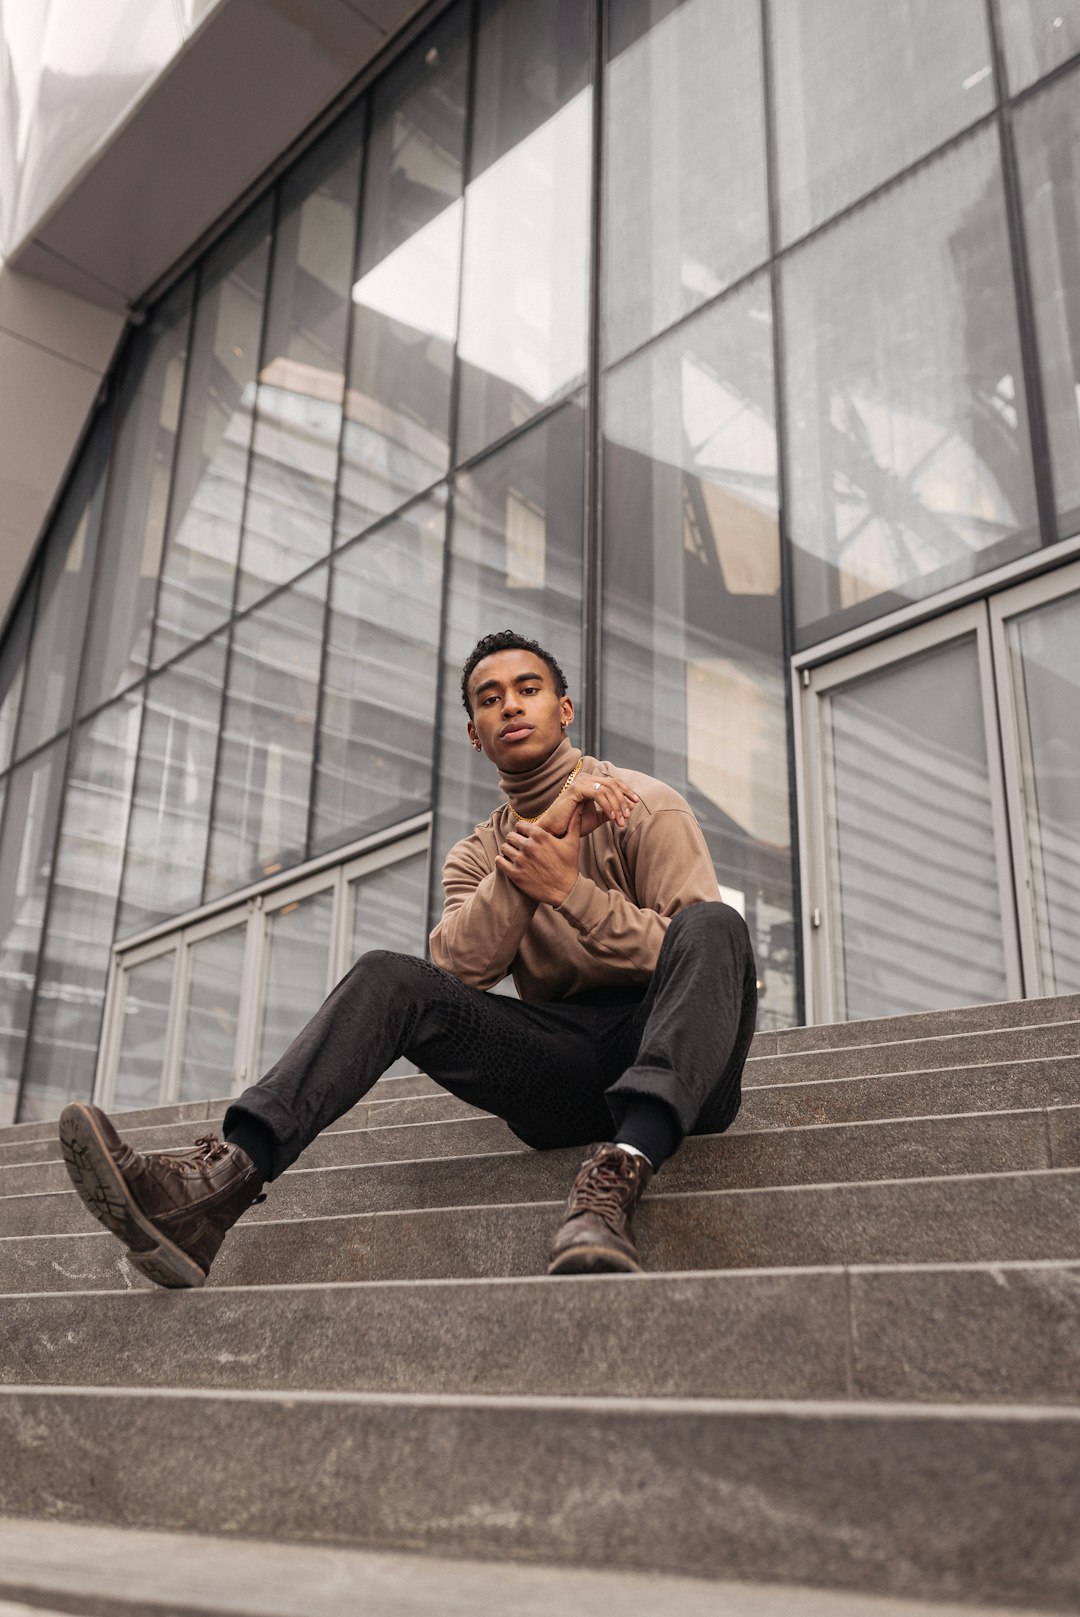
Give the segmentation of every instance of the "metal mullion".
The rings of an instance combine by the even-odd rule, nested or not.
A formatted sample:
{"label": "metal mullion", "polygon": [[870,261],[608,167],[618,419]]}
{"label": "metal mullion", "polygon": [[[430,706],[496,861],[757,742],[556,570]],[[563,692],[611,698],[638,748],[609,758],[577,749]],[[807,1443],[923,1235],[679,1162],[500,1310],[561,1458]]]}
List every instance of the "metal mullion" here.
{"label": "metal mullion", "polygon": [[177,424],[163,518],[161,555],[155,582],[147,652],[146,675],[148,679],[153,668],[153,652],[156,639],[162,580],[172,538],[171,530],[176,484],[177,463],[185,417],[191,374],[191,361],[199,301],[202,285],[204,259],[199,259],[192,271],[192,291],[187,333],[184,372],[177,409]]}
{"label": "metal mullion", "polygon": [[998,129],[1006,219],[1032,462],[1041,543],[1045,547],[1059,538],[1048,427],[1044,405],[1042,377],[1023,218],[1023,210],[1011,112],[1007,97],[1007,72],[994,4],[988,4],[988,21],[997,103],[995,113]]}
{"label": "metal mullion", "polygon": [[332,917],[326,993],[328,994],[344,973],[347,953],[347,914],[349,890],[345,878],[345,865],[340,865],[335,872],[334,895],[334,905]]}
{"label": "metal mullion", "polygon": [[591,258],[589,283],[584,472],[582,626],[582,694],[584,713],[580,733],[583,753],[598,757],[601,741],[602,622],[602,396],[603,380],[602,353],[604,188],[603,177],[608,0],[592,0],[591,37],[592,75],[592,189],[590,219]]}
{"label": "metal mullion", "polygon": [[177,424],[163,523],[161,558],[155,583],[147,653],[147,666],[141,681],[144,685],[139,713],[127,822],[115,903],[111,941],[115,944],[131,844],[131,834],[136,787],[145,724],[147,700],[153,665],[153,651],[157,633],[157,622],[162,580],[168,550],[176,481],[176,470],[190,377],[192,350],[202,273],[201,263],[193,273],[191,306],[189,314],[184,373],[178,405]]}
{"label": "metal mullion", "polygon": [[[463,296],[465,247],[468,218],[467,194],[471,175],[475,118],[475,91],[479,33],[479,0],[462,0],[468,7],[468,39],[465,81],[465,122],[462,141],[461,208],[454,346],[451,369],[450,404],[447,431],[449,466],[446,480],[447,492],[445,507],[438,640],[434,704],[434,717],[430,795],[432,818],[430,832],[433,845],[438,817],[439,785],[442,756],[443,703],[447,692],[445,674],[452,565],[452,541],[456,502],[456,479],[459,468],[456,462],[461,374],[459,343]],[[430,859],[424,925],[425,936],[430,932],[433,910]]]}
{"label": "metal mullion", "polygon": [[[1031,816],[1037,815],[1037,804],[1029,802],[1024,776],[1024,736],[1029,730],[1027,715],[1009,653],[1007,624],[1021,616],[1080,592],[1080,562],[1015,586],[1012,590],[998,594],[987,602],[998,708],[1007,815],[1010,828],[1022,960],[1027,998],[1054,992],[1044,979],[1035,914],[1035,872],[1027,835]],[[1027,754],[1034,760],[1034,751],[1028,734]],[[1020,672],[1025,668],[1020,658]]]}
{"label": "metal mullion", "polygon": [[1001,720],[994,668],[988,602],[979,603],[980,620],[976,629],[976,647],[987,759],[992,834],[997,868],[997,883],[1001,913],[1002,939],[1007,994],[1010,999],[1026,997],[1022,955],[1018,897],[1012,854],[1012,838],[1003,764]]}
{"label": "metal mullion", "polygon": [[[115,468],[113,458],[121,388],[117,386],[117,399],[106,406],[110,411],[107,437],[105,481],[98,520],[97,535],[79,657],[79,669],[72,695],[72,717],[68,728],[60,774],[60,786],[56,825],[50,857],[49,874],[36,958],[34,982],[27,1018],[26,1033],[19,1073],[15,1115],[17,1120],[22,1104],[39,999],[42,958],[52,912],[67,793],[79,726],[80,699],[85,685],[90,623],[94,618],[105,547],[106,519],[112,499]],[[118,378],[130,363],[132,346],[129,332],[126,352],[117,367]]]}
{"label": "metal mullion", "polygon": [[266,923],[261,895],[250,901],[241,978],[241,989],[237,1023],[232,1092],[236,1093],[251,1080],[255,1054],[255,1042],[258,1026],[256,1014],[260,1001],[266,938]]}
{"label": "metal mullion", "polygon": [[124,967],[119,956],[114,951],[111,955],[106,985],[104,1010],[101,1035],[99,1039],[98,1054],[91,1094],[97,1104],[107,1108],[110,1104],[115,1084],[115,1074],[121,1024],[123,995],[125,988]]}
{"label": "metal mullion", "polygon": [[179,1060],[182,1027],[185,1023],[191,972],[189,935],[185,930],[177,940],[172,989],[164,1043],[160,1097],[161,1104],[169,1104],[178,1099],[180,1065]]}
{"label": "metal mullion", "polygon": [[336,558],[338,553],[337,524],[340,509],[348,394],[356,320],[356,308],[350,292],[358,279],[371,142],[374,94],[369,91],[364,108],[364,121],[358,179],[357,210],[349,283],[350,291],[349,310],[343,358],[343,388],[337,452],[337,469],[331,513],[329,554],[325,560],[327,575],[313,733],[309,796],[304,839],[305,858],[311,856],[315,822],[318,773],[321,754],[321,734]]}
{"label": "metal mullion", "polygon": [[[786,460],[787,426],[783,308],[780,286],[779,244],[780,240],[778,166],[772,74],[772,38],[769,0],[760,0],[760,40],[766,163],[769,291],[772,321],[773,390],[777,478],[777,539],[779,553],[782,667],[790,669],[795,647],[794,550],[788,519],[789,503]],[[804,920],[809,899],[802,835],[799,788],[806,762],[801,750],[799,686],[796,681],[786,683],[792,695],[786,704],[786,735],[792,888],[792,927],[795,944],[795,1013],[797,1023],[806,1023],[811,984],[804,979],[813,972],[811,942]]]}
{"label": "metal mullion", "polygon": [[1022,708],[1008,652],[1005,604],[1007,598],[988,602],[992,674],[996,692],[998,728],[1003,773],[1006,816],[1008,825],[1025,997],[1037,997],[1048,992],[1043,980],[1035,919],[1035,877],[1026,834],[1029,809],[1024,782],[1022,732],[1027,730],[1026,715]]}
{"label": "metal mullion", "polygon": [[280,186],[275,186],[272,199],[264,297],[261,314],[255,377],[255,392],[252,403],[251,428],[246,456],[244,486],[238,525],[237,553],[228,621],[224,627],[227,632],[218,733],[216,739],[204,856],[204,867],[200,898],[205,903],[209,872],[209,856],[218,797],[219,774],[225,729],[228,697],[232,666],[244,540],[257,419],[259,378],[263,364],[273,283],[280,209]]}

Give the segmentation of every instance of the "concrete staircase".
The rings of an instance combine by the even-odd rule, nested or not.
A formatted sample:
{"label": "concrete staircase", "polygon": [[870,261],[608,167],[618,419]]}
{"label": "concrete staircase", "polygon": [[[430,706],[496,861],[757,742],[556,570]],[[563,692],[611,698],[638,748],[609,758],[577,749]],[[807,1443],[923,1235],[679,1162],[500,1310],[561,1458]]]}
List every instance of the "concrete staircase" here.
{"label": "concrete staircase", "polygon": [[[748,1068],[743,1111],[729,1136],[689,1139],[649,1192],[637,1224],[648,1276],[543,1279],[543,1253],[581,1152],[528,1153],[505,1127],[416,1078],[388,1078],[315,1144],[229,1236],[205,1291],[166,1294],[141,1281],[71,1193],[51,1124],[0,1129],[0,1596],[64,1612],[183,1613],[562,1613],[635,1599],[657,1613],[893,1614],[976,1605],[1073,1612],[1080,1604],[1080,995],[758,1036]],[[127,1114],[121,1131],[144,1149],[190,1142],[224,1107],[212,1102]]]}

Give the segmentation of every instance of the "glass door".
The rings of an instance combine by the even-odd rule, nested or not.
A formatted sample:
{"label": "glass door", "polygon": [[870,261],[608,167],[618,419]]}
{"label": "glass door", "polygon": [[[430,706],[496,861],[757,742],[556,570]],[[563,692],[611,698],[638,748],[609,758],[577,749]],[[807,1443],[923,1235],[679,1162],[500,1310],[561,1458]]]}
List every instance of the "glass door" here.
{"label": "glass door", "polygon": [[1025,973],[1029,996],[1080,992],[1080,569],[1079,565],[1056,571],[990,600],[990,614],[1001,695],[1003,749],[1010,796],[1012,841],[1025,951]]}
{"label": "glass door", "polygon": [[814,669],[805,690],[803,739],[810,845],[804,864],[808,1019],[817,1022],[890,1015],[1012,998],[1023,992],[1015,910],[988,613],[983,602]]}

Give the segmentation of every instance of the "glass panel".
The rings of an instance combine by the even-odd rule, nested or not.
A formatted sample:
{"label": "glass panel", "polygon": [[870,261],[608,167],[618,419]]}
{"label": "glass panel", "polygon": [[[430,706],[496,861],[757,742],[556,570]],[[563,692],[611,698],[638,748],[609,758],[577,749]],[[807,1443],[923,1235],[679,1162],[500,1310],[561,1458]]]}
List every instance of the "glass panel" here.
{"label": "glass panel", "polygon": [[190,970],[185,1024],[182,1039],[178,1098],[182,1100],[213,1099],[229,1095],[235,1084],[236,1041],[247,929],[246,923],[207,937],[189,946]]}
{"label": "glass panel", "polygon": [[210,899],[302,859],[305,850],[326,585],[325,567],[302,580],[235,625],[219,761],[205,898]]}
{"label": "glass panel", "polygon": [[126,970],[122,1025],[112,1105],[118,1109],[157,1105],[160,1101],[169,1011],[175,964],[175,952],[171,950]]}
{"label": "glass panel", "polygon": [[1023,104],[1014,115],[1041,367],[1061,538],[1070,536],[1080,528],[1080,207],[1080,72],[1074,72]]}
{"label": "glass panel", "polygon": [[26,656],[35,609],[39,575],[36,570],[27,582],[0,644],[0,769],[6,769],[11,760],[26,665]]}
{"label": "glass panel", "polygon": [[326,890],[288,904],[267,916],[267,950],[255,1072],[261,1074],[278,1059],[326,996],[333,903],[333,890]]}
{"label": "glass panel", "polygon": [[86,623],[108,456],[110,427],[108,413],[101,412],[45,542],[34,628],[27,664],[25,688],[19,727],[17,754],[26,753],[70,724]]}
{"label": "glass panel", "polygon": [[994,99],[991,49],[983,0],[888,0],[887,5],[855,0],[770,0],[780,219],[782,240],[791,241],[992,110]]}
{"label": "glass panel", "polygon": [[1080,9],[1073,0],[997,0],[1001,18],[1010,89],[1014,94],[1080,50]]}
{"label": "glass panel", "polygon": [[9,1112],[18,1094],[32,991],[36,975],[44,910],[57,828],[67,738],[12,771],[8,778],[6,812],[0,844],[0,1107]]}
{"label": "glass panel", "polygon": [[1075,719],[1080,706],[1080,595],[1075,594],[1011,620],[1006,626],[1021,755],[1023,828],[1027,844],[1041,978],[1039,992],[1048,995],[1080,992],[1080,730]]}
{"label": "glass panel", "polygon": [[351,958],[353,962],[368,950],[385,949],[424,957],[426,950],[425,919],[425,887],[428,856],[425,850],[350,882],[351,922]]}
{"label": "glass panel", "polygon": [[[433,872],[434,899],[441,912],[440,868],[449,848],[502,800],[489,760],[472,750],[466,734],[467,715],[460,697],[461,664],[480,636],[508,626],[549,648],[566,673],[571,696],[580,695],[584,413],[576,402],[568,404],[457,479],[451,525],[451,557],[442,705],[437,844]],[[582,713],[577,713],[573,735],[581,733]]]}
{"label": "glass panel", "polygon": [[1005,1000],[1007,994],[989,782],[975,637],[971,635],[851,683],[827,697],[822,714],[826,736],[827,830],[831,916],[835,930],[833,965],[837,1017],[855,1019]]}
{"label": "glass panel", "polygon": [[282,181],[273,256],[267,320],[259,372],[237,600],[241,610],[330,550],[344,387],[344,359],[356,231],[363,108],[362,102]]}
{"label": "glass panel", "polygon": [[530,418],[540,406],[576,386],[584,378],[586,355],[591,116],[589,29],[591,6],[580,0],[489,0],[482,6],[477,51],[474,120],[466,204],[459,362],[458,460],[462,460]]}
{"label": "glass panel", "polygon": [[1037,517],[996,132],[988,128],[782,260],[787,409],[789,511],[800,646],[987,570],[1037,547]]}
{"label": "glass panel", "polygon": [[269,195],[208,255],[201,268],[183,411],[179,428],[175,475],[158,603],[153,662],[164,663],[226,621],[231,609],[248,461],[263,304],[269,256],[269,238],[272,203]]}
{"label": "glass panel", "polygon": [[775,415],[769,285],[764,275],[730,298],[700,314],[610,374],[605,390],[604,461],[603,757],[662,779],[686,796],[705,833],[721,885],[749,922],[762,982],[759,1027],[789,1026],[796,1018],[792,872],[778,521]]}
{"label": "glass panel", "polygon": [[372,126],[367,152],[358,277],[352,289],[352,325],[336,529],[339,539],[351,537],[441,476],[449,466],[450,385],[458,306],[468,7],[458,6],[429,31],[375,89]]}
{"label": "glass panel", "polygon": [[155,592],[160,566],[176,432],[183,388],[193,277],[189,275],[153,309],[145,324],[132,337],[121,386],[109,482],[109,496],[102,523],[102,554],[88,641],[81,709],[83,713],[112,697],[146,670]]}
{"label": "glass panel", "polygon": [[314,849],[321,852],[430,807],[445,521],[444,492],[341,552],[335,558],[317,761]]}
{"label": "glass panel", "polygon": [[134,791],[117,934],[127,938],[157,921],[197,907],[202,893],[225,665],[225,639],[219,638],[199,648],[149,681]]}
{"label": "glass panel", "polygon": [[[360,878],[350,884],[351,920],[351,959],[355,960],[371,949],[385,949],[424,957],[426,953],[426,888],[428,856],[425,850]],[[420,1069],[406,1057],[399,1057],[383,1076],[400,1076],[415,1073]]]}
{"label": "glass panel", "polygon": [[608,35],[605,161],[605,354],[610,362],[713,296],[767,255],[764,122],[759,9],[733,0],[622,0],[611,8]]}
{"label": "glass panel", "polygon": [[79,733],[69,775],[48,922],[41,955],[32,1041],[28,1054],[21,1115],[53,1117],[70,1098],[88,1098],[92,1090],[123,856],[139,726],[139,697],[127,697],[96,715]]}

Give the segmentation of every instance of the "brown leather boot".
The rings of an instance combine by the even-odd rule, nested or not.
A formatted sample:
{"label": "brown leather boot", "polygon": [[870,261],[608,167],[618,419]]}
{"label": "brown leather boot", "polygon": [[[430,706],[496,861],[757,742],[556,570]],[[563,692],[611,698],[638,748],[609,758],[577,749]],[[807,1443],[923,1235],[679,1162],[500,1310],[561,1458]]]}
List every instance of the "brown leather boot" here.
{"label": "brown leather boot", "polygon": [[549,1253],[548,1274],[643,1271],[632,1234],[631,1217],[654,1171],[646,1160],[611,1142],[594,1146],[577,1174],[569,1196],[563,1220],[555,1234]]}
{"label": "brown leather boot", "polygon": [[105,1113],[91,1104],[71,1103],[61,1113],[59,1133],[62,1152],[73,1186],[93,1216],[128,1247],[128,1261],[161,1287],[200,1287],[227,1231],[253,1202],[264,1200],[261,1180],[249,1156],[240,1147],[221,1142],[212,1132],[197,1139],[193,1147],[173,1152],[138,1153],[121,1139]]}

